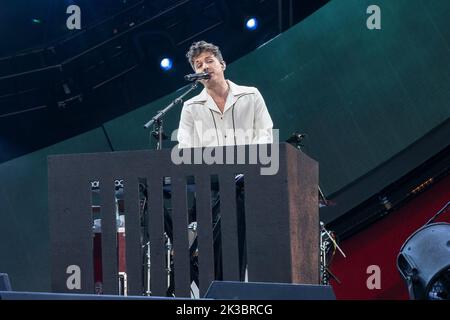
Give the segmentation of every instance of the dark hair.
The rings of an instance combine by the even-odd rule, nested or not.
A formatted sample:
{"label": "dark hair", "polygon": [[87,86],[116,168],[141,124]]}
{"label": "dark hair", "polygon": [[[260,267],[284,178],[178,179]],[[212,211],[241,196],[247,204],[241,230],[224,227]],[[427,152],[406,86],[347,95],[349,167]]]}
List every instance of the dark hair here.
{"label": "dark hair", "polygon": [[194,63],[195,58],[197,57],[204,52],[211,52],[221,63],[223,62],[223,58],[220,50],[218,46],[214,45],[214,44],[203,41],[199,41],[193,43],[186,54],[186,56],[192,68],[195,70]]}

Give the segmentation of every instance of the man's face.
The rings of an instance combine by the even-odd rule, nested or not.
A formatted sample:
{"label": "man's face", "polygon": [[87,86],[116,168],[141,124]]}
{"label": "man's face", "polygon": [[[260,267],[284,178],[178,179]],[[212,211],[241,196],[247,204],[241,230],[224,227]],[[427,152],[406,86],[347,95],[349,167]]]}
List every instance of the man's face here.
{"label": "man's face", "polygon": [[215,57],[213,53],[206,51],[201,53],[201,54],[194,58],[194,69],[196,73],[208,72],[212,78],[206,80],[199,81],[205,85],[209,82],[214,82],[219,80],[224,79],[224,64],[221,64],[219,60]]}

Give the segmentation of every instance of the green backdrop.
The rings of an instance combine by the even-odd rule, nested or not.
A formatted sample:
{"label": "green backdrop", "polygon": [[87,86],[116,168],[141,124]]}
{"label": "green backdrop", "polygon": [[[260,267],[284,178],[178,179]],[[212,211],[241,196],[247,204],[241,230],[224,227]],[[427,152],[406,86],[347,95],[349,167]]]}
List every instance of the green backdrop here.
{"label": "green backdrop", "polygon": [[[450,1],[392,0],[333,0],[305,20],[246,56],[228,66],[226,76],[239,84],[256,86],[262,92],[281,138],[285,139],[296,130],[307,133],[305,151],[319,162],[322,188],[326,194],[335,193],[388,160],[449,118],[450,112]],[[45,291],[50,290],[49,236],[47,206],[47,177],[46,156],[52,154],[110,151],[107,138],[111,141],[114,150],[127,150],[151,148],[149,134],[142,127],[154,114],[181,93],[181,90],[104,124],[104,130],[100,128],[71,139],[0,165],[0,174],[3,184],[0,190],[0,272],[9,273],[14,290]],[[376,3],[381,9],[381,30],[370,30],[366,27],[367,7]],[[165,128],[168,134],[177,128],[180,111],[179,107],[165,118]],[[166,142],[165,148],[174,144]]]}

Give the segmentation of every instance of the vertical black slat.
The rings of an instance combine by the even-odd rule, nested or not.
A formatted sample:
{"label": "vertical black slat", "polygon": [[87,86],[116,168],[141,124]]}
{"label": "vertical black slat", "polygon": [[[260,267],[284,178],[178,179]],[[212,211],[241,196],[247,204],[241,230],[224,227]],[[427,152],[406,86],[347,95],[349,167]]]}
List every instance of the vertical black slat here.
{"label": "vertical black slat", "polygon": [[[48,189],[51,260],[51,288],[53,292],[90,293],[94,292],[92,229],[91,200],[91,192],[89,180],[78,173],[72,172],[66,168],[71,166],[71,161],[60,156],[49,157],[48,166]],[[67,274],[67,268],[72,265],[80,267],[81,277],[81,287],[77,289],[69,289],[66,283],[67,279],[71,274]]]}
{"label": "vertical black slat", "polygon": [[108,176],[102,176],[100,179],[101,214],[102,260],[103,286],[103,294],[119,294],[118,269],[117,235],[116,221],[115,198],[115,188],[114,179]]}
{"label": "vertical black slat", "polygon": [[189,254],[188,231],[187,205],[186,188],[186,178],[183,176],[179,176],[175,177],[172,177],[172,200],[173,238],[174,260],[174,271],[175,293],[176,297],[190,297],[190,261]]}
{"label": "vertical black slat", "polygon": [[[258,206],[257,204],[258,198],[256,194],[258,186],[260,188],[262,184],[258,184],[258,173],[255,173],[253,169],[248,171],[245,176],[245,198],[246,226],[247,253],[248,275],[248,281],[257,281],[254,279],[260,279],[260,271],[259,273],[260,266],[258,266],[260,259],[258,256],[258,248],[260,248],[257,223],[257,217],[258,213],[256,211]],[[274,263],[269,258],[265,263]],[[278,230],[279,230],[279,226],[272,226]],[[266,249],[270,252],[270,247]],[[280,232],[286,232],[284,230]],[[263,201],[263,199],[258,199]]]}
{"label": "vertical black slat", "polygon": [[236,202],[236,189],[234,175],[229,173],[223,172],[219,176],[220,201],[221,223],[222,255],[223,280],[228,281],[239,281],[239,262],[238,239],[238,234]]}
{"label": "vertical black slat", "polygon": [[195,177],[196,187],[196,200],[198,243],[199,257],[198,255],[199,267],[199,289],[200,297],[203,297],[207,290],[210,284],[214,279],[214,262],[213,239],[211,203],[211,183],[209,174],[202,174]]}
{"label": "vertical black slat", "polygon": [[151,292],[153,296],[165,296],[167,289],[167,271],[165,267],[165,252],[164,229],[163,193],[162,184],[162,178],[157,176],[147,178],[148,205],[149,223],[148,227],[150,247],[150,261],[151,265],[150,274],[150,280]]}
{"label": "vertical black slat", "polygon": [[139,182],[137,177],[127,177],[124,181],[125,220],[126,265],[127,283],[127,291],[128,295],[142,295],[142,290],[143,279],[142,274],[142,252],[140,220]]}

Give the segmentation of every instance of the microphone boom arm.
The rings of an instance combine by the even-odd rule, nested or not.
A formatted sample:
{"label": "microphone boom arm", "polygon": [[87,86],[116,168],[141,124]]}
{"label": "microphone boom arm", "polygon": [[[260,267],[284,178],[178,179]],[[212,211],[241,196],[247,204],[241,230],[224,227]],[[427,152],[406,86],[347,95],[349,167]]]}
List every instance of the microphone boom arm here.
{"label": "microphone boom arm", "polygon": [[174,100],[166,107],[162,110],[159,110],[155,116],[144,125],[144,128],[147,129],[151,126],[155,124],[156,128],[155,130],[158,134],[158,142],[157,149],[162,149],[162,119],[166,113],[170,111],[174,106],[183,102],[183,98],[191,92],[196,89],[198,85],[198,81],[195,81],[186,92],[185,92]]}
{"label": "microphone boom arm", "polygon": [[180,96],[174,100],[166,107],[162,110],[158,111],[158,113],[149,121],[144,125],[145,130],[146,129],[148,128],[156,122],[160,120],[168,111],[176,105],[183,102],[183,98],[192,91],[196,89],[198,85],[198,82],[194,82],[188,90]]}

